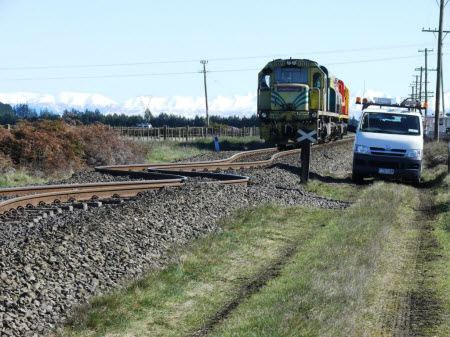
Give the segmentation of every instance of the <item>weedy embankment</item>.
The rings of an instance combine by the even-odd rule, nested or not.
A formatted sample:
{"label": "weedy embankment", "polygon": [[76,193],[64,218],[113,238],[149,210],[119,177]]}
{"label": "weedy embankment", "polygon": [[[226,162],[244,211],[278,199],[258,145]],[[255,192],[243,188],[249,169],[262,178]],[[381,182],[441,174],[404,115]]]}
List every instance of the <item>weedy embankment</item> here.
{"label": "weedy embankment", "polygon": [[122,140],[117,132],[109,130],[107,126],[100,124],[96,124],[88,126],[74,126],[61,121],[40,120],[36,122],[20,122],[17,127],[10,131],[0,127],[0,173],[3,177],[0,181],[0,187],[4,187],[37,183],[41,183],[52,179],[64,177],[78,171],[90,169],[94,166],[103,165],[125,164],[135,162],[144,162],[148,151],[145,147],[132,142]]}
{"label": "weedy embankment", "polygon": [[[366,189],[354,205],[343,211],[335,211],[297,207],[264,206],[238,212],[234,218],[224,223],[222,232],[202,238],[186,250],[174,249],[174,263],[164,270],[152,272],[126,289],[91,300],[87,306],[80,308],[61,335],[85,336],[115,334],[119,335],[196,336],[202,335],[223,336],[296,336],[309,335],[350,336],[373,335],[383,330],[382,308],[389,307],[389,298],[382,289],[400,285],[404,276],[398,273],[410,259],[406,250],[396,249],[400,240],[407,242],[418,237],[413,224],[415,214],[413,210],[418,201],[418,195],[413,188],[394,184],[378,183]],[[396,257],[392,264],[384,265],[382,260],[394,253]]]}

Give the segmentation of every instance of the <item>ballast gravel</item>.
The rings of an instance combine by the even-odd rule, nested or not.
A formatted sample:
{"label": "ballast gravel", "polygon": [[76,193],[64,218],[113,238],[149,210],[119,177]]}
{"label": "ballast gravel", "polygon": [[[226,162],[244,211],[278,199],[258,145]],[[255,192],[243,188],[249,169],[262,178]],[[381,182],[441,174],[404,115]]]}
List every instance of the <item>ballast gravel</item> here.
{"label": "ballast gravel", "polygon": [[[230,216],[235,210],[249,206],[270,203],[339,209],[346,208],[348,203],[321,197],[305,191],[300,187],[298,174],[299,168],[299,155],[281,158],[267,168],[237,170],[232,172],[251,177],[251,182],[248,187],[217,184],[206,184],[194,181],[181,188],[164,188],[160,190],[146,192],[143,197],[123,204],[67,213],[57,217],[45,219],[33,226],[26,224],[10,227],[6,224],[0,225],[0,336],[33,336],[45,334],[64,322],[75,306],[83,303],[90,297],[124,285],[129,280],[136,279],[150,269],[163,267],[169,261],[174,245],[182,245],[205,234],[220,231],[220,220]],[[351,169],[352,154],[351,143],[313,149],[311,161],[312,172],[317,175],[336,174],[348,174]],[[67,182],[87,182],[99,178],[97,172],[86,172]]]}

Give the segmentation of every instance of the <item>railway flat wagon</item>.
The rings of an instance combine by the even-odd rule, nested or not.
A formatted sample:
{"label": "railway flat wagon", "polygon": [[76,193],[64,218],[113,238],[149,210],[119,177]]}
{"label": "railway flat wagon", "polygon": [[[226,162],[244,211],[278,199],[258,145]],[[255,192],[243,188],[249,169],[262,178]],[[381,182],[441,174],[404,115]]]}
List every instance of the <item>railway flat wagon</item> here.
{"label": "railway flat wagon", "polygon": [[329,74],[327,68],[313,61],[304,59],[278,59],[268,63],[258,74],[258,114],[261,126],[261,138],[271,144],[275,144],[280,148],[295,145],[304,140],[312,142],[326,142],[340,138],[347,133],[347,127],[349,116],[349,91],[343,81]]}

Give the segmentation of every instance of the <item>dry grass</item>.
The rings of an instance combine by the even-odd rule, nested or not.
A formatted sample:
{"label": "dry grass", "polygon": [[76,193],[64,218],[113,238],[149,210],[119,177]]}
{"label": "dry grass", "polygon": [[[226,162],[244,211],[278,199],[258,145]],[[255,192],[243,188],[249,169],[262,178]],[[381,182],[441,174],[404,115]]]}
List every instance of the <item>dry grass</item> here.
{"label": "dry grass", "polygon": [[423,160],[425,168],[433,168],[439,165],[446,165],[448,158],[448,144],[444,142],[426,142],[424,146],[424,155]]}

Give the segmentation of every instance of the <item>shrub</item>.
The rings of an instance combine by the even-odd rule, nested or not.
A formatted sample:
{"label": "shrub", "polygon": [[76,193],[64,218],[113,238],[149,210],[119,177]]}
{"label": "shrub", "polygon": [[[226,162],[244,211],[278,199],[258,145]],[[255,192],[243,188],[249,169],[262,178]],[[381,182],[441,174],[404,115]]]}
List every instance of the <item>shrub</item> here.
{"label": "shrub", "polygon": [[86,164],[90,166],[115,165],[140,162],[144,162],[146,156],[146,152],[144,147],[132,142],[121,140],[118,132],[110,130],[108,127],[102,124],[93,124],[95,125],[88,126],[76,127],[77,134],[81,139],[84,151],[83,158]]}
{"label": "shrub", "polygon": [[0,127],[0,172],[5,172],[12,169],[25,169],[35,174],[42,173],[48,176],[65,175],[91,166],[123,164],[134,162],[144,162],[146,155],[145,148],[134,143],[121,140],[118,133],[101,124],[97,124],[89,126],[80,126],[70,125],[61,120],[56,121],[40,120],[34,123],[23,121],[11,132]]}
{"label": "shrub", "polygon": [[426,142],[424,148],[424,163],[425,167],[429,168],[433,168],[439,165],[447,165],[448,155],[447,143],[443,142]]}
{"label": "shrub", "polygon": [[63,172],[67,173],[81,168],[83,165],[81,158],[83,151],[81,142],[74,131],[74,128],[61,121],[40,120],[34,123],[26,122],[19,123],[18,127],[12,131],[12,137],[2,143],[10,150],[9,154],[15,166],[26,168],[32,171],[40,171],[51,175]]}

